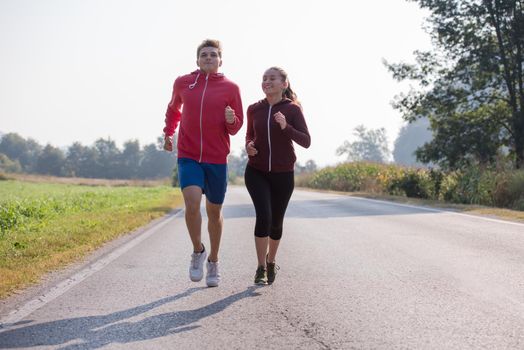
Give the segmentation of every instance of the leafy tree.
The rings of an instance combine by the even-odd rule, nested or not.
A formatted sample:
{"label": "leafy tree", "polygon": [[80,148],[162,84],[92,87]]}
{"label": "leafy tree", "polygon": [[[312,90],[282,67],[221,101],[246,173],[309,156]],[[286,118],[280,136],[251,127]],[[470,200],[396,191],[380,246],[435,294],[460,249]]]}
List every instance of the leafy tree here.
{"label": "leafy tree", "polygon": [[61,150],[48,144],[47,144],[37,159],[36,172],[42,174],[58,176],[62,176],[64,174],[65,160],[65,156]]}
{"label": "leafy tree", "polygon": [[388,148],[386,132],[384,128],[367,130],[363,125],[359,125],[354,130],[354,134],[357,138],[357,141],[352,142],[346,141],[336,151],[337,156],[347,154],[348,161],[368,161],[382,163],[387,162],[390,153]]}
{"label": "leafy tree", "polygon": [[[420,85],[406,94],[402,94],[397,97],[395,105],[409,122],[422,117],[430,118],[434,140],[416,153],[422,161],[435,161],[442,165],[454,168],[473,160],[483,162],[494,158],[501,148],[508,148],[516,168],[524,167],[524,74],[524,19],[523,2],[518,0],[411,0],[431,13],[428,19],[428,28],[434,44],[433,52],[415,52],[416,64],[386,64],[396,80],[414,80]],[[466,140],[470,147],[465,147]]]}
{"label": "leafy tree", "polygon": [[37,142],[31,139],[26,140],[16,133],[9,133],[4,135],[3,135],[0,141],[0,152],[6,155],[10,159],[14,161],[18,161],[22,167],[22,170],[26,172],[33,172],[35,169],[37,160],[42,148]]}
{"label": "leafy tree", "polygon": [[143,157],[141,161],[139,171],[138,173],[140,178],[158,178],[171,177],[173,170],[176,166],[176,152],[169,153],[162,150],[163,138],[159,138],[156,145],[152,143],[143,147]]}
{"label": "leafy tree", "polygon": [[432,141],[432,133],[431,133],[429,120],[424,118],[425,119],[419,119],[411,123],[404,125],[400,130],[394,145],[393,156],[395,163],[407,166],[418,166],[422,164],[417,161],[415,151],[426,143]]}
{"label": "leafy tree", "polygon": [[98,158],[97,151],[93,148],[84,146],[78,142],[74,142],[68,149],[65,164],[65,175],[68,176],[77,177],[96,178],[98,174],[97,171],[98,165],[97,156]]}
{"label": "leafy tree", "polygon": [[124,148],[120,156],[120,168],[118,172],[118,178],[138,178],[138,172],[142,155],[139,142],[138,140],[130,140],[124,143]]}
{"label": "leafy tree", "polygon": [[121,165],[120,161],[121,157],[121,152],[116,145],[114,141],[109,138],[106,139],[100,138],[94,142],[94,148],[97,153],[96,161],[97,159],[97,177],[103,178],[107,178],[111,179],[118,178],[119,169]]}
{"label": "leafy tree", "polygon": [[422,162],[427,163],[438,159],[441,166],[452,169],[462,168],[474,163],[477,163],[485,165],[493,163],[497,157],[501,152],[503,144],[500,132],[500,128],[490,112],[482,114],[484,108],[480,108],[475,111],[468,113],[454,114],[444,120],[433,120],[432,123],[435,134],[433,141],[424,145],[416,151],[416,155]]}
{"label": "leafy tree", "polygon": [[5,155],[6,154],[0,153],[0,172],[4,172],[15,173],[21,172],[22,170],[21,166],[18,160],[12,161],[14,160],[8,159],[10,158]]}

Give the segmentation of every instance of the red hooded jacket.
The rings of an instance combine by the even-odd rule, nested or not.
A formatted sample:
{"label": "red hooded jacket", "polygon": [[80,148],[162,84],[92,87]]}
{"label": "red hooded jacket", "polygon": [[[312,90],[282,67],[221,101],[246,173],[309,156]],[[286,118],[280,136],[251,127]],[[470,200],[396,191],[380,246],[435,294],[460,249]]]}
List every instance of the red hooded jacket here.
{"label": "red hooded jacket", "polygon": [[[227,156],[230,151],[230,142],[229,135],[237,134],[243,123],[243,111],[239,87],[220,73],[209,74],[198,70],[190,74],[178,77],[174,83],[172,98],[168,106],[166,113],[164,132],[166,136],[172,136],[180,122],[177,146],[179,158],[189,158],[201,162],[219,164],[227,164]],[[235,121],[231,125],[225,121],[225,106],[230,106],[235,112]]]}
{"label": "red hooded jacket", "polygon": [[[253,141],[258,152],[255,156],[249,156],[248,165],[256,169],[267,172],[286,172],[294,170],[294,164],[296,160],[296,156],[294,152],[293,141],[305,148],[309,148],[311,140],[301,107],[289,99],[285,99],[272,106],[265,99],[249,106],[247,112],[247,122],[246,145],[250,142]],[[274,113],[280,112],[285,115],[287,126],[283,130],[275,120]]]}

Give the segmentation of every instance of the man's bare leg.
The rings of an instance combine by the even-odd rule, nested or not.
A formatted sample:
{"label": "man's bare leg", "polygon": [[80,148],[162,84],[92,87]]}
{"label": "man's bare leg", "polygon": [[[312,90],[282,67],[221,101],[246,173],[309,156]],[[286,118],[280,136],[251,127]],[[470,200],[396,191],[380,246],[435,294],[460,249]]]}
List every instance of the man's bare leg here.
{"label": "man's bare leg", "polygon": [[206,200],[206,208],[208,219],[208,228],[210,240],[210,250],[208,259],[212,262],[218,262],[218,254],[222,232],[223,225],[222,208],[222,204],[214,204]]}
{"label": "man's bare leg", "polygon": [[194,248],[194,252],[201,252],[203,247],[201,240],[201,231],[202,217],[200,211],[200,206],[202,195],[202,189],[198,186],[186,186],[182,191],[184,199],[185,205],[185,219],[187,228]]}

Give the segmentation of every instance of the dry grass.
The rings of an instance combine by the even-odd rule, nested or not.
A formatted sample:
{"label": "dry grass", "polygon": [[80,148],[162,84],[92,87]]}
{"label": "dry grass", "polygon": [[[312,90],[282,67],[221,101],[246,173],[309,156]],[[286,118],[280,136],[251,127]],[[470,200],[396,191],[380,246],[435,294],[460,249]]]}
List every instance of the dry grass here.
{"label": "dry grass", "polygon": [[524,222],[524,211],[518,211],[500,208],[475,207],[477,208],[469,208],[463,211],[473,214],[476,214],[484,216],[488,216],[496,218],[509,219],[509,220],[518,221]]}
{"label": "dry grass", "polygon": [[19,174],[11,173],[9,174],[0,174],[6,179],[16,180],[20,181],[36,183],[53,183],[74,185],[95,186],[122,186],[145,187],[151,187],[165,185],[170,185],[171,180],[168,178],[153,180],[123,179],[99,179],[89,178],[67,177],[59,177],[42,175],[24,174]]}

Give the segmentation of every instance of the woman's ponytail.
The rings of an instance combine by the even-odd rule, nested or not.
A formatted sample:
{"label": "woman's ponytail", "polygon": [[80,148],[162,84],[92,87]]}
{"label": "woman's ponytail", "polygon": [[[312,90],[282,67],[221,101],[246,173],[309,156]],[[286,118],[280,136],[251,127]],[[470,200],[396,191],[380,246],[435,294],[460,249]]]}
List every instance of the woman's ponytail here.
{"label": "woman's ponytail", "polygon": [[275,66],[268,69],[269,70],[274,70],[278,72],[281,76],[283,81],[288,83],[287,84],[287,88],[283,91],[282,96],[283,98],[287,98],[300,105],[300,104],[295,93],[291,88],[287,73],[284,69]]}

